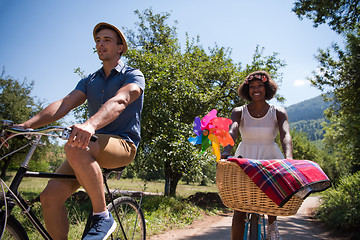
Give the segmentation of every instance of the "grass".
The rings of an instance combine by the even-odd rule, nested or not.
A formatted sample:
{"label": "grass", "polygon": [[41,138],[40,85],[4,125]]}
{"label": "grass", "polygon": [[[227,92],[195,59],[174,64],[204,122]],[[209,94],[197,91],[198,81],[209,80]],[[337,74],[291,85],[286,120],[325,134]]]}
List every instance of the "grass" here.
{"label": "grass", "polygon": [[[145,192],[159,193],[160,194],[164,192],[165,181],[151,181],[145,182],[141,180],[137,179],[122,179],[118,180],[114,179],[110,179],[108,182],[110,188],[118,188],[124,190],[142,191]],[[177,196],[183,197],[187,197],[196,193],[197,192],[218,192],[216,184],[211,184],[207,186],[200,186],[199,183],[192,183],[188,184],[180,181],[177,187]]]}
{"label": "grass", "polygon": [[[197,183],[187,184],[181,181],[177,188],[177,197],[165,197],[162,195],[164,188],[164,181],[153,181],[147,182],[137,179],[122,179],[118,180],[113,178],[108,180],[109,185],[111,189],[118,188],[122,190],[130,190],[157,193],[160,195],[154,196],[145,196],[142,203],[142,207],[147,223],[147,236],[154,235],[173,228],[181,228],[192,223],[194,220],[201,219],[204,214],[213,214],[219,211],[218,208],[213,208],[204,209],[186,200],[190,196],[198,192],[218,192],[215,183],[208,186],[201,186]],[[88,198],[79,202],[72,197],[66,202],[70,225],[69,239],[80,239],[84,228],[90,206],[90,202]],[[25,178],[20,185],[19,190],[24,198],[30,200],[36,198],[46,185],[48,179],[34,178]],[[42,239],[40,236],[20,212],[16,206],[13,213],[16,217],[21,219],[21,222],[25,224],[28,234],[30,239]],[[39,202],[35,202],[31,208],[43,223],[42,217],[41,206]],[[9,179],[5,182],[8,184],[11,179]]]}
{"label": "grass", "polygon": [[[123,179],[117,180],[116,178],[112,178],[108,180],[109,187],[112,189],[118,188],[122,190],[127,190],[149,192],[162,194],[164,191],[164,181],[143,181],[139,179]],[[177,188],[177,196],[183,197],[187,197],[196,193],[197,192],[218,192],[216,184],[210,184],[207,186],[200,186],[199,183],[193,183],[187,184],[184,182],[180,181]],[[24,178],[19,188],[22,193],[24,191],[29,192],[40,193],[45,187],[49,179],[35,178]],[[5,182],[8,184],[11,179]]]}

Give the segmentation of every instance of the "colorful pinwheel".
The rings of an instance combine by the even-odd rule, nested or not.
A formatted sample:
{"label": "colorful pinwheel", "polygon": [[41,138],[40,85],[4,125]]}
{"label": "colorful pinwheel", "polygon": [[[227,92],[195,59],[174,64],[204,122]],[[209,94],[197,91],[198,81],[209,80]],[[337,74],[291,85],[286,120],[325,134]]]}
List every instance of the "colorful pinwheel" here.
{"label": "colorful pinwheel", "polygon": [[198,136],[188,138],[189,142],[195,145],[201,144],[202,148],[201,154],[211,146],[213,150],[213,154],[217,157],[217,161],[221,160],[220,159],[220,145],[224,147],[228,145],[234,146],[234,142],[231,136],[228,132],[230,127],[228,126],[232,124],[232,120],[226,118],[218,117],[216,115],[218,111],[214,109],[201,119],[201,121],[199,117],[195,117],[193,131]]}

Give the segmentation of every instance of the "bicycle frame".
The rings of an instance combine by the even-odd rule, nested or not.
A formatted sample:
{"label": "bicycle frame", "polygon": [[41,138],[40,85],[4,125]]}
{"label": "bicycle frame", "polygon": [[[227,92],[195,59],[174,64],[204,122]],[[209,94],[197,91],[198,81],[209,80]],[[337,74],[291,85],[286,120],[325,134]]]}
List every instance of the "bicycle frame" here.
{"label": "bicycle frame", "polygon": [[[19,168],[12,182],[11,183],[9,188],[5,185],[8,189],[4,202],[1,202],[1,207],[7,205],[5,210],[5,214],[2,214],[0,221],[0,232],[2,233],[5,227],[6,219],[11,213],[15,205],[19,206],[22,211],[27,217],[32,224],[34,225],[38,232],[42,235],[44,239],[51,239],[49,234],[39,220],[35,215],[25,200],[21,196],[18,191],[18,188],[21,182],[24,177],[49,177],[49,176],[57,178],[58,174],[45,173],[35,172],[28,172],[27,169],[28,164],[36,148],[39,143],[41,136],[37,136],[35,143],[31,147],[25,159]],[[3,182],[2,180],[2,184],[6,184]]]}
{"label": "bicycle frame", "polygon": [[[76,179],[75,175],[67,175],[63,174],[51,173],[33,172],[27,171],[29,163],[37,147],[40,143],[40,140],[43,135],[50,136],[55,136],[59,137],[59,135],[46,134],[48,132],[61,130],[63,134],[59,138],[67,138],[70,130],[68,128],[58,127],[51,127],[49,128],[43,129],[37,132],[32,132],[32,135],[36,135],[34,139],[30,141],[22,147],[16,150],[1,158],[2,159],[8,156],[13,154],[27,146],[31,145],[30,149],[24,160],[21,164],[18,170],[9,187],[8,187],[1,178],[1,184],[7,188],[7,192],[4,200],[0,202],[0,206],[2,209],[5,205],[5,214],[1,214],[0,221],[0,233],[2,236],[6,223],[6,219],[11,213],[13,209],[16,205],[19,206],[22,211],[44,239],[52,239],[49,234],[36,216],[33,212],[30,207],[27,203],[18,192],[18,188],[20,184],[24,177],[51,178],[69,178]],[[9,130],[7,131],[15,133],[13,136],[8,138],[8,140],[18,135],[26,135],[29,131],[20,129],[16,130]],[[6,126],[11,126],[11,121],[7,121],[2,124]]]}
{"label": "bicycle frame", "polygon": [[[17,189],[21,181],[24,177],[41,178],[45,178],[76,179],[76,175],[70,175],[54,173],[42,172],[37,172],[27,171],[25,167],[20,167],[11,184],[6,195],[7,199],[14,199],[16,202],[16,204],[7,205],[7,210],[6,218],[10,215],[13,208],[16,205],[20,207],[29,220],[41,235],[45,239],[50,240],[52,239],[42,224],[33,212],[30,207],[17,191]],[[108,194],[110,194],[110,203],[114,205],[114,200],[106,180],[104,183]],[[5,225],[5,214],[3,214],[0,220],[0,232],[1,234]],[[122,226],[119,218],[119,214],[120,213],[116,212],[116,216],[120,224],[120,227],[123,233],[123,236],[127,239],[125,231]],[[90,211],[86,226],[84,230],[84,235],[90,226],[91,222],[89,220],[92,215]],[[0,203],[0,207],[3,208],[5,201]],[[142,196],[141,194],[140,198],[139,207],[141,206]],[[104,176],[104,180],[105,180],[106,176]],[[7,200],[8,204],[10,202]]]}
{"label": "bicycle frame", "polygon": [[[53,173],[31,172],[27,171],[27,169],[23,167],[20,167],[6,194],[7,207],[6,212],[6,218],[11,214],[13,208],[17,205],[22,209],[22,213],[26,215],[28,219],[41,235],[45,239],[52,239],[48,233],[45,228],[33,212],[30,207],[17,191],[17,189],[21,181],[24,177],[45,178],[69,178],[76,179],[75,175],[68,175]],[[5,224],[5,213],[0,220],[0,231],[2,234]],[[3,207],[6,201],[3,201],[0,206]],[[16,203],[12,202],[14,199]]]}
{"label": "bicycle frame", "polygon": [[[30,145],[31,145],[30,149],[24,160],[21,164],[9,187],[5,183],[1,178],[1,184],[7,188],[6,194],[4,193],[4,199],[0,201],[0,239],[1,237],[6,225],[6,221],[15,206],[19,206],[23,213],[44,239],[49,240],[53,239],[31,209],[27,202],[23,199],[18,191],[19,186],[24,177],[43,178],[77,179],[75,175],[71,175],[45,172],[33,172],[27,170],[30,161],[37,147],[40,143],[41,136],[55,136],[63,139],[67,139],[71,132],[71,129],[62,127],[50,127],[44,129],[28,131],[26,130],[12,130],[16,134],[6,139],[8,140],[18,135],[24,135],[28,134],[35,135],[34,139],[30,141],[22,147],[0,158],[1,160]],[[105,185],[107,192],[110,196],[111,203],[114,207],[114,200],[113,195],[116,192],[111,192],[107,183],[107,179],[113,171],[121,172],[125,167],[115,169],[105,169],[103,176]],[[116,216],[119,222],[122,233],[126,240],[127,238],[125,231],[121,223],[118,212],[115,207]],[[88,220],[83,235],[86,233],[91,223],[89,220],[92,215],[92,211],[90,211]],[[47,134],[52,131],[62,131],[61,136],[57,135]],[[140,200],[139,209],[142,201],[142,194],[140,194]],[[1,210],[5,205],[5,211]],[[0,145],[0,150],[1,148],[4,143],[0,144]],[[7,121],[5,126],[9,126]],[[123,194],[123,190],[118,192]],[[120,179],[120,175],[118,179]]]}

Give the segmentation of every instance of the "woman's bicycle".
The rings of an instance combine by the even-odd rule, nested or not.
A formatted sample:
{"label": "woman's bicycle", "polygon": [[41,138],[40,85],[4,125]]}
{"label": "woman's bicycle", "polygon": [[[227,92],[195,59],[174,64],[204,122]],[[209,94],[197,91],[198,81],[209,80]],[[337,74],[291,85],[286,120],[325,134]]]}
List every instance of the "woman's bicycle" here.
{"label": "woman's bicycle", "polygon": [[[0,239],[10,239],[29,240],[27,233],[22,225],[12,213],[15,206],[18,206],[22,212],[43,238],[48,240],[52,239],[41,222],[31,209],[26,200],[24,200],[18,190],[20,184],[24,177],[47,178],[52,178],[75,179],[76,177],[72,175],[44,172],[34,172],[28,171],[28,166],[36,148],[42,144],[41,139],[43,136],[50,137],[56,137],[67,140],[71,133],[71,129],[69,128],[55,126],[36,130],[26,129],[27,130],[13,128],[13,122],[6,120],[0,120],[1,128],[1,140],[0,149],[8,144],[10,139],[20,136],[27,138],[27,143],[23,146],[15,150],[0,157],[0,161],[29,146],[30,148],[9,187],[1,178],[2,195],[0,198]],[[115,169],[103,169],[104,184],[108,195],[109,203],[107,206],[117,223],[117,227],[110,237],[110,239],[133,240],[146,240],[146,232],[145,219],[141,207],[143,192],[123,191],[117,189],[110,191],[107,181],[112,172],[118,173],[119,180],[124,167]],[[83,233],[83,237],[90,228],[92,211],[91,210]],[[97,141],[93,137],[92,141]]]}
{"label": "woman's bicycle", "polygon": [[295,215],[304,200],[296,196],[292,197],[284,206],[280,207],[277,205],[269,198],[266,195],[246,174],[236,163],[224,160],[220,160],[217,165],[216,181],[223,204],[230,208],[246,213],[244,239],[257,240],[266,239],[265,220],[263,215],[284,216],[288,216]]}
{"label": "woman's bicycle", "polygon": [[265,216],[263,214],[251,213],[246,213],[245,226],[245,228],[243,240],[247,240],[248,238],[251,240],[265,240],[266,238],[265,220]]}

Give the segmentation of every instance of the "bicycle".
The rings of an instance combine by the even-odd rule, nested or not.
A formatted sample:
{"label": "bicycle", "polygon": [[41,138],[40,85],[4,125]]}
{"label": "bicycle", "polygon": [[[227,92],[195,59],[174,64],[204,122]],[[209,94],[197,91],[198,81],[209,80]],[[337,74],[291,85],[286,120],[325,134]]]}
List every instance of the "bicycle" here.
{"label": "bicycle", "polygon": [[247,175],[236,163],[223,159],[217,163],[216,181],[220,196],[224,205],[230,208],[246,213],[247,213],[244,237],[246,240],[249,234],[250,240],[261,239],[266,239],[265,222],[264,215],[283,216],[288,216],[295,215],[297,211],[303,202],[303,198],[294,195],[284,206],[280,207],[273,202]]}
{"label": "bicycle", "polygon": [[[264,214],[260,214],[253,212],[246,212],[245,225],[243,240],[248,240],[246,239],[255,240],[264,240],[266,239],[266,235],[265,218]],[[217,172],[217,181],[220,177],[222,180],[223,176],[219,177],[220,176]],[[234,156],[228,156],[226,159],[232,158]],[[237,157],[242,158],[242,155]],[[217,183],[219,184],[219,180]]]}
{"label": "bicycle", "polygon": [[[35,130],[27,129],[26,130],[13,128],[13,122],[6,120],[0,120],[1,128],[1,137],[3,141],[0,145],[0,149],[9,142],[10,139],[19,136],[23,136],[28,140],[25,145],[1,157],[0,161],[13,154],[29,146],[31,146],[24,160],[19,167],[15,176],[11,182],[9,188],[1,178],[2,196],[0,200],[0,239],[8,239],[29,240],[27,233],[22,225],[15,216],[11,214],[15,206],[18,206],[26,216],[30,222],[44,239],[51,240],[51,237],[43,225],[31,209],[26,200],[24,200],[18,190],[20,184],[24,177],[47,178],[77,179],[74,175],[70,175],[47,172],[34,172],[28,171],[28,166],[35,150],[41,143],[41,137],[55,137],[67,140],[71,133],[71,129],[59,126],[49,127]],[[146,225],[144,215],[141,206],[143,196],[143,192],[129,191],[122,191],[118,189],[110,191],[107,180],[114,171],[118,176],[119,180],[122,172],[125,167],[115,169],[103,169],[103,175],[105,188],[110,200],[107,206],[108,210],[112,213],[117,224],[115,231],[111,234],[110,239],[122,239],[126,240],[131,239],[146,240]],[[92,211],[90,210],[89,215],[82,237],[83,238],[91,225],[91,220]],[[91,141],[97,141],[93,137]],[[114,197],[120,194],[120,197]],[[138,201],[133,198],[139,198]]]}
{"label": "bicycle", "polygon": [[265,219],[265,217],[262,213],[261,215],[256,213],[246,213],[245,226],[244,236],[243,240],[247,240],[249,235],[249,240],[265,240],[266,238]]}

